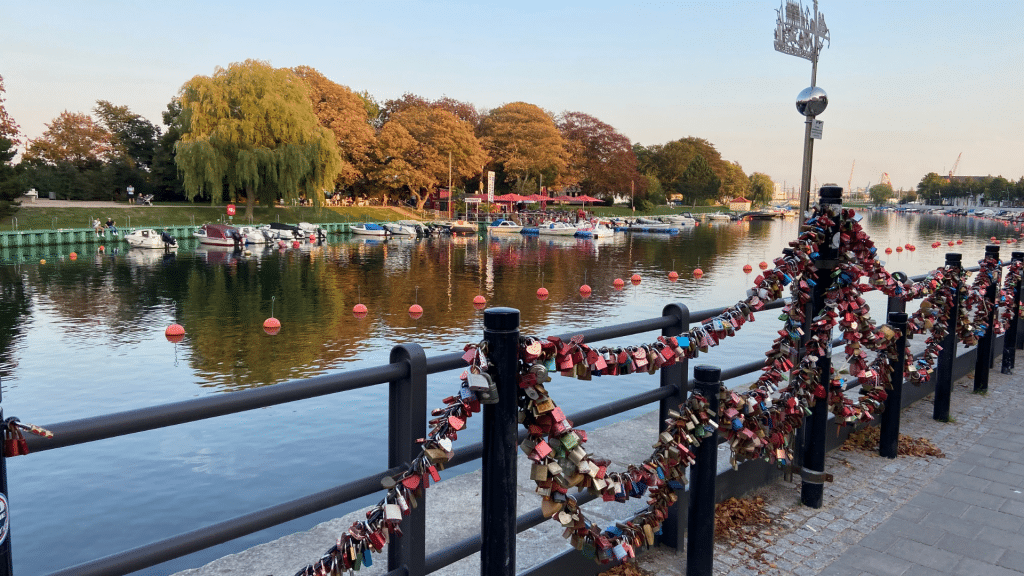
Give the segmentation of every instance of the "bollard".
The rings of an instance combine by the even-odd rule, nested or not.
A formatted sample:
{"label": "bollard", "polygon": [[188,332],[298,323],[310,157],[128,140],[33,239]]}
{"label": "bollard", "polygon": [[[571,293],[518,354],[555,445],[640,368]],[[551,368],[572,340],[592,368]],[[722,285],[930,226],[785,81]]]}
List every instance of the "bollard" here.
{"label": "bollard", "polygon": [[[676,388],[675,393],[661,400],[659,410],[660,431],[664,431],[667,426],[668,410],[679,410],[687,396],[688,359],[679,359],[674,365],[662,367],[660,371],[660,383],[661,387],[672,386]],[[678,501],[669,509],[668,516],[662,524],[661,543],[678,551],[684,549],[684,530],[687,520],[686,492],[680,489],[676,494]],[[662,330],[662,336],[678,336],[688,329],[690,322],[689,308],[682,304],[668,304],[663,310],[663,316],[674,316],[678,322]]]}
{"label": "bollard", "polygon": [[[958,342],[956,330],[960,304],[960,286],[959,275],[952,286],[952,304],[950,308],[946,336],[942,341],[936,369],[936,380],[933,407],[933,419],[945,422],[949,421],[950,416],[949,412],[952,386],[952,373]],[[958,275],[962,269],[962,255],[958,253],[947,253],[945,257],[945,267],[954,269]]]}
{"label": "bollard", "polygon": [[[1004,374],[1012,374],[1015,366],[1015,354],[1017,346],[1018,334],[1019,314],[1023,281],[1019,280],[1013,288],[1013,292],[1012,301],[1006,304],[1013,312],[1013,316],[1010,322],[1004,337],[1004,342],[1001,372]],[[1011,262],[1024,262],[1024,252],[1012,252],[1011,257]]]}
{"label": "bollard", "polygon": [[[715,513],[715,485],[717,469],[718,435],[716,430],[702,439],[695,451],[695,463],[690,466],[690,492],[688,522],[688,534],[686,552],[686,576],[713,576]],[[718,396],[720,387],[721,368],[702,365],[694,367],[694,378],[695,390],[707,399],[710,411],[717,413],[719,406]]]}
{"label": "bollard", "polygon": [[[974,388],[974,393],[986,393],[988,389],[989,373],[992,366],[993,343],[994,337],[993,322],[996,312],[996,295],[998,291],[997,281],[998,275],[992,281],[985,292],[984,298],[991,308],[984,318],[987,328],[985,333],[979,340],[975,367]],[[985,251],[985,260],[992,258],[998,259],[999,247],[994,245],[987,245]]]}
{"label": "bollard", "polygon": [[520,312],[510,308],[491,308],[484,312],[484,339],[487,343],[491,367],[490,374],[497,386],[499,402],[483,406],[483,440],[481,506],[483,534],[480,561],[480,576],[515,576],[516,531],[518,423],[517,395],[518,391],[517,374]]}
{"label": "bollard", "polygon": [[885,408],[881,416],[879,451],[880,456],[893,459],[897,457],[904,374],[906,356],[907,326],[908,315],[903,312],[893,312],[888,315],[889,325],[900,334],[895,341],[896,350],[895,359],[890,359],[891,373],[891,389],[888,393],[885,403]]}
{"label": "bollard", "polygon": [[[828,416],[828,404],[827,399],[831,370],[831,357],[827,354],[820,356],[816,364],[820,372],[820,382],[826,392],[826,398],[818,398],[813,407],[807,432],[801,474],[801,503],[812,508],[821,508],[823,503],[823,486],[826,476],[824,472],[826,431]],[[825,245],[819,247],[819,254],[815,261],[815,265],[818,271],[818,280],[814,286],[812,302],[813,313],[807,317],[809,321],[819,314],[825,308],[825,296],[831,282],[831,272],[837,265],[838,250],[826,241]],[[842,188],[837,186],[824,186],[819,189],[820,203],[835,205],[837,211],[841,211]],[[825,231],[825,238],[830,239],[839,233],[839,217],[835,225]],[[831,342],[831,330],[828,331],[826,343]]]}
{"label": "bollard", "polygon": [[[427,428],[427,375],[426,356],[422,347],[416,344],[406,344],[393,347],[390,354],[390,363],[406,362],[409,366],[409,377],[389,383],[389,445],[388,467],[396,467],[412,461],[420,452],[420,445],[415,441]],[[425,574],[426,502],[426,490],[419,504],[402,523],[403,537],[392,540],[388,547],[388,569],[393,570],[404,567],[406,576],[421,576]]]}

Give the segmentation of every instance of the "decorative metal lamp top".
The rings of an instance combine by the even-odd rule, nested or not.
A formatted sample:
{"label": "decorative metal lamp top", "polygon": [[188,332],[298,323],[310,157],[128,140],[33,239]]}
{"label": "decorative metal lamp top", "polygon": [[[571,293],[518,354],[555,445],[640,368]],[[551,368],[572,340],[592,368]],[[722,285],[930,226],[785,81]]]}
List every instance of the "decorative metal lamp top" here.
{"label": "decorative metal lamp top", "polygon": [[817,0],[814,1],[813,12],[806,8],[797,0],[784,0],[784,5],[777,10],[778,16],[774,45],[777,51],[807,59],[816,62],[821,49],[825,42],[830,43],[829,31],[825,23],[823,14],[818,12]]}
{"label": "decorative metal lamp top", "polygon": [[816,116],[824,111],[828,103],[828,98],[826,93],[821,87],[808,87],[801,91],[797,98],[796,105],[798,112],[805,116]]}

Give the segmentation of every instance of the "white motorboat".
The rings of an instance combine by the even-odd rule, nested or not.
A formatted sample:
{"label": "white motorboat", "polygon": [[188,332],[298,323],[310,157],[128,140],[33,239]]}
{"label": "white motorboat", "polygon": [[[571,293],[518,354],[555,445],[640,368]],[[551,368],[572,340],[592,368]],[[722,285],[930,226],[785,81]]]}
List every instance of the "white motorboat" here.
{"label": "white motorboat", "polygon": [[414,227],[394,222],[389,222],[381,225],[389,233],[394,236],[417,236],[417,231]]}
{"label": "white motorboat", "polygon": [[289,242],[306,239],[309,234],[299,226],[284,224],[275,222],[261,227],[271,242],[282,240]]}
{"label": "white motorboat", "polygon": [[696,220],[688,213],[663,216],[659,220],[676,226],[696,226]]}
{"label": "white motorboat", "polygon": [[306,222],[299,222],[298,227],[305,235],[305,237],[311,241],[321,241],[326,240],[326,233],[320,226]]}
{"label": "white motorboat", "polygon": [[238,226],[239,233],[243,236],[246,244],[266,244],[272,241],[269,232],[261,227],[249,226]]}
{"label": "white motorboat", "polygon": [[355,234],[367,236],[381,236],[381,237],[389,235],[389,231],[379,224],[373,223],[366,223],[360,225],[352,226],[351,231]]}
{"label": "white motorboat", "polygon": [[731,221],[731,217],[727,214],[719,212],[709,213],[705,215],[705,218],[711,221]]}
{"label": "white motorboat", "polygon": [[452,234],[475,234],[478,228],[476,224],[463,220],[457,220],[451,223],[451,230]]}
{"label": "white motorboat", "polygon": [[663,221],[650,218],[646,218],[640,217],[631,222],[629,226],[630,229],[652,229],[669,228],[674,227],[673,225]]}
{"label": "white motorboat", "polygon": [[573,236],[576,234],[577,230],[576,226],[563,222],[552,222],[542,224],[538,229],[538,235],[559,236]]}
{"label": "white motorboat", "polygon": [[425,226],[422,222],[415,220],[400,220],[396,223],[413,228],[416,232],[418,236],[427,236],[430,232],[427,226]]}
{"label": "white motorboat", "polygon": [[218,224],[205,224],[193,233],[194,236],[202,245],[230,247],[240,249],[244,241],[242,236],[236,227],[228,225]]}
{"label": "white motorboat", "polygon": [[574,236],[586,238],[605,238],[613,236],[616,230],[602,223],[597,223],[587,222],[580,226],[577,226],[577,231]]}
{"label": "white motorboat", "polygon": [[524,227],[512,221],[503,219],[497,219],[488,226],[488,234],[516,234],[520,233]]}
{"label": "white motorboat", "polygon": [[177,244],[175,238],[166,232],[158,232],[153,229],[137,229],[124,236],[124,238],[132,248],[157,249],[177,249]]}

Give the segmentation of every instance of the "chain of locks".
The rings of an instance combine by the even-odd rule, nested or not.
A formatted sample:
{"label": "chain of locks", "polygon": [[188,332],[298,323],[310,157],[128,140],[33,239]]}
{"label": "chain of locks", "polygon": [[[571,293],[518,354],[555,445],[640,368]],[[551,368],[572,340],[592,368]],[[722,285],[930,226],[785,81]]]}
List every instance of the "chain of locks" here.
{"label": "chain of locks", "polygon": [[[531,472],[544,516],[560,523],[572,546],[599,562],[627,561],[643,548],[652,546],[678,490],[687,483],[686,468],[694,462],[694,450],[703,439],[720,431],[730,446],[733,467],[743,460],[763,458],[784,467],[793,460],[794,435],[817,400],[824,400],[840,424],[868,421],[883,409],[896,357],[897,330],[874,322],[862,294],[873,289],[906,301],[923,298],[920,308],[907,319],[908,336],[928,333],[921,355],[906,354],[905,378],[916,385],[929,379],[948,329],[950,316],[957,308],[956,337],[970,347],[988,330],[986,320],[993,309],[984,296],[990,285],[998,286],[995,333],[1004,332],[1018,311],[1012,304],[1024,265],[1012,261],[1000,287],[1002,263],[993,258],[982,260],[973,284],[967,285],[968,273],[958,266],[936,269],[919,282],[907,283],[893,277],[875,257],[877,251],[853,211],[825,204],[816,208],[799,236],[769,270],[756,278],[745,299],[677,337],[659,336],[655,342],[636,346],[592,348],[579,335],[565,342],[558,338],[520,338],[518,392],[519,420],[529,433],[520,447],[531,461]],[[762,375],[747,391],[731,391],[720,385],[718,412],[712,411],[706,398],[695,392],[667,418],[648,458],[619,472],[609,470],[610,461],[586,451],[587,433],[575,428],[544,387],[552,371],[585,380],[600,376],[648,372],[706,353],[740,328],[768,303],[781,297],[788,286],[791,299],[780,315],[783,325],[768,352]],[[485,343],[466,345],[463,358],[470,367],[462,374],[459,393],[441,400],[445,406],[433,411],[421,452],[399,475],[382,479],[386,497],[366,512],[366,520],[355,522],[319,560],[298,571],[296,576],[327,576],[368,566],[393,536],[401,536],[400,524],[454,454],[453,442],[482,404],[498,402],[497,388],[488,374],[487,348]],[[648,505],[630,519],[602,529],[588,519],[569,489],[599,493],[603,500],[620,502],[646,497]],[[837,325],[842,333],[849,374],[862,386],[856,401],[844,395],[846,384],[833,369],[823,385],[817,358],[832,351],[831,333]],[[829,282],[822,311],[809,321],[809,336],[804,339],[805,311],[818,282]],[[833,270],[816,270],[819,247],[829,242],[839,250]]]}

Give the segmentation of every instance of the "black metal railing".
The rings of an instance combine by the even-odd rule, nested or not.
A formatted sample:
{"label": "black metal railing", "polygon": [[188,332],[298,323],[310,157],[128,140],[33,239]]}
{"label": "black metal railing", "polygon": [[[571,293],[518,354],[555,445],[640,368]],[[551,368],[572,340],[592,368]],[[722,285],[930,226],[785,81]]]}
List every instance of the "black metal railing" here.
{"label": "black metal railing", "polygon": [[[388,469],[313,494],[55,572],[51,576],[120,575],[143,569],[380,491],[382,478],[397,474],[421,449],[415,440],[424,434],[428,409],[426,402],[427,375],[464,368],[461,352],[427,358],[420,345],[408,344],[394,347],[388,365],[302,379],[276,385],[48,425],[54,438],[29,437],[27,445],[34,453],[381,384],[389,384]],[[482,575],[513,574],[515,563],[515,535],[546,520],[538,509],[516,518],[516,450],[526,433],[518,429],[515,402],[507,401],[483,407],[483,441],[460,449],[449,466],[481,459],[483,478],[481,509],[483,532],[429,555],[425,553],[425,506],[418,507],[402,524],[404,536],[391,541],[388,556],[389,575],[425,575],[480,551]],[[691,391],[686,360],[660,370],[660,387],[568,415],[577,426],[657,402],[663,420],[668,410],[677,408]],[[500,307],[485,311],[484,338],[490,347],[493,372],[502,399],[515,398],[519,311]],[[720,314],[721,308],[690,312],[684,304],[669,304],[658,317],[583,331],[581,335],[589,343],[659,330],[667,337],[682,334],[690,325]],[[682,551],[686,521],[695,522],[707,515],[707,498],[715,498],[715,474],[701,458],[690,474],[701,482],[688,493],[702,501],[690,503],[684,492],[664,525],[660,543]],[[580,570],[572,573],[595,573],[601,568],[572,550],[526,572],[538,575],[563,573],[570,562]],[[702,562],[694,574],[707,571],[713,540],[704,524],[690,524],[690,531],[701,530],[691,540],[689,555]],[[704,368],[697,380],[707,385],[760,371],[765,362],[756,361],[724,370]],[[938,364],[936,389],[948,389],[955,372],[943,363],[955,359],[955,338]],[[1004,348],[1003,371],[1013,367],[1013,355],[1024,339],[1016,336],[1020,325],[1014,320]],[[0,575],[12,573],[9,535],[0,545]],[[990,352],[978,352],[975,370],[987,373],[992,363]],[[0,457],[0,492],[6,494],[6,460]],[[890,298],[888,314],[902,312],[903,301]],[[942,402],[948,418],[948,399],[936,394],[936,419]],[[764,306],[763,310],[782,308],[787,302],[781,299]],[[597,495],[583,493],[576,499],[581,505]],[[1019,307],[1021,289],[1017,285],[1014,306]],[[1024,253],[1014,252],[1014,260],[1024,259]],[[995,292],[985,295],[995,305]]]}

